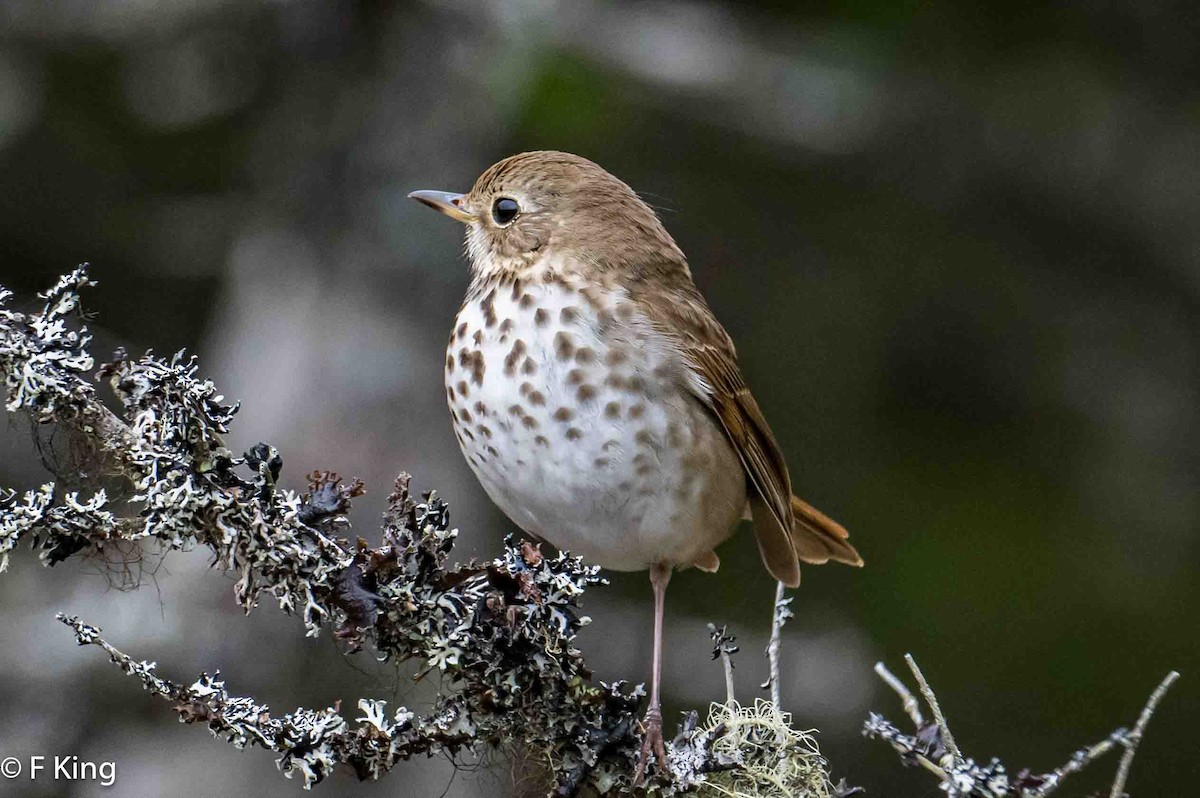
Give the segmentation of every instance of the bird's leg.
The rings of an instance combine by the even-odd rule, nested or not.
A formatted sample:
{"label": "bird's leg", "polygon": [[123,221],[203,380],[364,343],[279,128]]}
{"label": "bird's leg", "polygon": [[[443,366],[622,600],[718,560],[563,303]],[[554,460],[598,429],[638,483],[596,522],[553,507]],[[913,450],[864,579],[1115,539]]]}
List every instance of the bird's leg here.
{"label": "bird's leg", "polygon": [[648,708],[643,720],[643,739],[634,779],[634,785],[641,785],[644,779],[651,749],[656,757],[656,765],[660,772],[666,767],[666,754],[662,729],[662,716],[660,700],[660,685],[662,658],[665,597],[666,588],[671,576],[671,566],[665,563],[656,563],[650,567],[650,579],[654,595],[654,630],[651,689]]}

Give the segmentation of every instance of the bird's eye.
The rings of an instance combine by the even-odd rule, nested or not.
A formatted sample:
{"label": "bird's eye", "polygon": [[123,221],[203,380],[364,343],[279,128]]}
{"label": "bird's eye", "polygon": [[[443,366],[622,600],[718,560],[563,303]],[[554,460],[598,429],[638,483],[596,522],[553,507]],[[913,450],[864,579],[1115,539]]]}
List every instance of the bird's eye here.
{"label": "bird's eye", "polygon": [[507,225],[516,217],[519,212],[519,206],[516,200],[506,197],[502,197],[495,200],[492,207],[492,215],[495,222],[500,225]]}

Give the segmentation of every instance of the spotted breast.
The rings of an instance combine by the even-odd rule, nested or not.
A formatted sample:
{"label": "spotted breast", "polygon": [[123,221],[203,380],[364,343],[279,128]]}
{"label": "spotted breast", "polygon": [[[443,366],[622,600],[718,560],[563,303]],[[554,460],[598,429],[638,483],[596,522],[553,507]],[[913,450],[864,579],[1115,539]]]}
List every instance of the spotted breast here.
{"label": "spotted breast", "polygon": [[497,276],[473,286],[458,315],[447,351],[444,377],[455,433],[466,459],[491,499],[525,531],[616,571],[644,569],[655,563],[711,562],[711,550],[731,533],[746,504],[746,481],[739,459],[712,415],[683,384],[691,378],[677,354],[619,287],[601,288],[553,269],[533,277]]}

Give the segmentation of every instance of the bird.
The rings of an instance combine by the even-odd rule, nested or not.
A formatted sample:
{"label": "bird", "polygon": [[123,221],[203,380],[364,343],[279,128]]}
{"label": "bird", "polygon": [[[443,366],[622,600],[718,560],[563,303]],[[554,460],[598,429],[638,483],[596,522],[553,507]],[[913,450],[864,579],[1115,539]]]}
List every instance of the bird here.
{"label": "bird", "polygon": [[786,460],[739,368],[734,344],[695,285],[686,257],[654,211],[631,187],[589,159],[561,151],[535,151],[509,156],[485,170],[467,193],[417,190],[407,196],[464,224],[470,280],[447,345],[443,377],[453,430],[465,458],[490,499],[523,531],[609,570],[648,571],[654,600],[651,684],[634,783],[643,783],[652,753],[659,772],[666,767],[660,692],[666,588],[674,569],[692,567],[715,573],[720,563],[714,548],[731,536],[742,519],[751,519],[762,561],[773,578],[792,588],[800,583],[800,563],[864,563],[842,526],[793,494]]}

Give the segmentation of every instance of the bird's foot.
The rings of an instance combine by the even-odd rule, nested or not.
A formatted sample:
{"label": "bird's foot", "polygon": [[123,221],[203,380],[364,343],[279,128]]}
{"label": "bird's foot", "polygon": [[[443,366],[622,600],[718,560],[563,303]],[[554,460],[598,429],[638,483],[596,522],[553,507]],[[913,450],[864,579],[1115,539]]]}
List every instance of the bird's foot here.
{"label": "bird's foot", "polygon": [[667,759],[663,734],[663,724],[660,706],[651,706],[647,711],[642,721],[643,735],[638,762],[634,777],[634,786],[639,787],[644,785],[650,751],[654,752],[656,767],[659,772],[664,772],[667,763]]}

